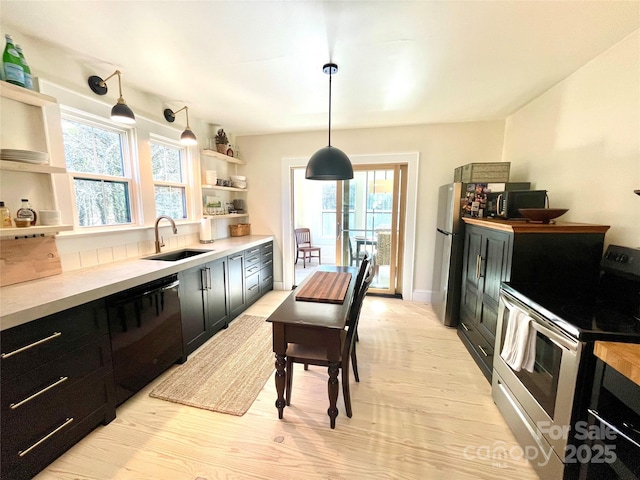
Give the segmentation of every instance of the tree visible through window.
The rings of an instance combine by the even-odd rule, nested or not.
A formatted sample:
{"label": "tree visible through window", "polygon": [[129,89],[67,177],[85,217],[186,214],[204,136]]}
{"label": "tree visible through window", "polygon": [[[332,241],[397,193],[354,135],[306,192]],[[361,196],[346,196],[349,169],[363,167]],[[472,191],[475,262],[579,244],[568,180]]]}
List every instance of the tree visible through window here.
{"label": "tree visible through window", "polygon": [[73,174],[74,190],[79,226],[95,226],[131,223],[130,192],[130,178],[125,167],[125,155],[128,151],[125,132],[66,118],[61,120],[67,170]]}
{"label": "tree visible through window", "polygon": [[186,206],[186,187],[183,158],[184,154],[184,149],[169,144],[151,141],[152,168],[155,193],[156,215],[168,215],[175,219],[183,219],[187,217]]}

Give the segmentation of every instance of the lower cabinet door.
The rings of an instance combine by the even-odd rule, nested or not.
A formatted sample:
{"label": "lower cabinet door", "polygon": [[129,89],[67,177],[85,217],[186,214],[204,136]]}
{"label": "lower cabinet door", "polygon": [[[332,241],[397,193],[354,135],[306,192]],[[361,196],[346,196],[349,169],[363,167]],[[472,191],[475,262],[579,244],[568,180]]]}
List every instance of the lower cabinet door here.
{"label": "lower cabinet door", "polygon": [[182,329],[185,355],[188,355],[204,343],[208,339],[205,306],[207,292],[204,277],[207,271],[200,266],[180,272],[179,277],[180,284],[179,289],[182,324]]}
{"label": "lower cabinet door", "polygon": [[245,310],[246,306],[245,287],[245,280],[244,257],[243,253],[227,256],[228,263],[229,281],[228,289],[229,291],[229,298],[230,320],[232,320]]}
{"label": "lower cabinet door", "polygon": [[228,274],[226,257],[206,264],[209,283],[207,290],[207,328],[209,336],[213,335],[222,328],[226,328],[229,321],[229,307],[227,299],[227,283]]}

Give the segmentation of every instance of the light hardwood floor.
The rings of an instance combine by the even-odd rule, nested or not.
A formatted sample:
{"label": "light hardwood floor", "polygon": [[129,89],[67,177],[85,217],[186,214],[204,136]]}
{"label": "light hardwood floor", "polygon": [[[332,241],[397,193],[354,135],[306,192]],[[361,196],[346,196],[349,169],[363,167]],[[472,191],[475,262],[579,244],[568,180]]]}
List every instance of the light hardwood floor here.
{"label": "light hardwood floor", "polygon": [[[242,417],[221,414],[150,398],[148,393],[162,376],[120,407],[113,423],[98,428],[37,476],[37,480],[62,479],[206,480],[223,479],[484,479],[516,478],[522,480],[538,478],[530,465],[523,459],[514,438],[491,399],[490,387],[452,329],[445,328],[438,321],[428,305],[394,299],[366,297],[360,321],[358,352],[360,383],[351,382],[353,418],[345,416],[341,394],[338,405],[340,411],[335,430],[329,429],[326,368],[312,367],[306,372],[299,365],[294,374],[291,406],[284,409],[284,420],[277,419],[275,384],[272,376],[248,412]],[[289,292],[273,291],[260,300],[245,313],[268,316]]]}

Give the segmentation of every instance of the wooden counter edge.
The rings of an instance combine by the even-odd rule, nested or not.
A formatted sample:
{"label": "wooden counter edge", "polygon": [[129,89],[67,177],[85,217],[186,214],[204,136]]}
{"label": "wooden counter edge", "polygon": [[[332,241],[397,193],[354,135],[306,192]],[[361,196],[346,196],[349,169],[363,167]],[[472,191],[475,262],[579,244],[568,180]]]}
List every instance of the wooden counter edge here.
{"label": "wooden counter edge", "polygon": [[462,217],[465,223],[501,231],[517,233],[597,233],[606,233],[610,226],[604,225],[573,223],[568,222],[544,224],[540,223],[532,223],[524,221],[513,221],[497,219],[486,219],[467,217]]}
{"label": "wooden counter edge", "polygon": [[603,361],[616,370],[640,386],[640,344],[634,344],[613,342],[595,341],[594,354]]}

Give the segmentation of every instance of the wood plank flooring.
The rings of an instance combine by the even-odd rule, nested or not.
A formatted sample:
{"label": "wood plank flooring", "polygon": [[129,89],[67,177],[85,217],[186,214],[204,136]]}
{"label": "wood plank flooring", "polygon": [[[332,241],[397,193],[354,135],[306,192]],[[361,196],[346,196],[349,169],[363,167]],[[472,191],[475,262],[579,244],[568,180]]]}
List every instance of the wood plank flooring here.
{"label": "wood plank flooring", "polygon": [[[355,383],[351,374],[352,419],[345,417],[341,393],[338,404],[340,411],[335,430],[329,428],[326,369],[312,366],[306,372],[299,364],[294,373],[291,407],[285,408],[283,420],[279,420],[274,403],[276,396],[273,377],[269,380],[248,412],[242,418],[179,405],[149,397],[149,392],[162,376],[117,409],[117,417],[111,424],[99,427],[37,476],[37,480],[62,479],[183,480],[246,479],[442,479],[451,480],[516,478],[523,480],[538,478],[531,466],[519,454],[519,447],[492,400],[489,385],[457,337],[456,332],[441,325],[427,304],[369,296],[365,299],[359,327],[360,341],[357,346],[360,383]],[[266,316],[275,309],[289,292],[273,291],[260,300],[245,313]]]}

